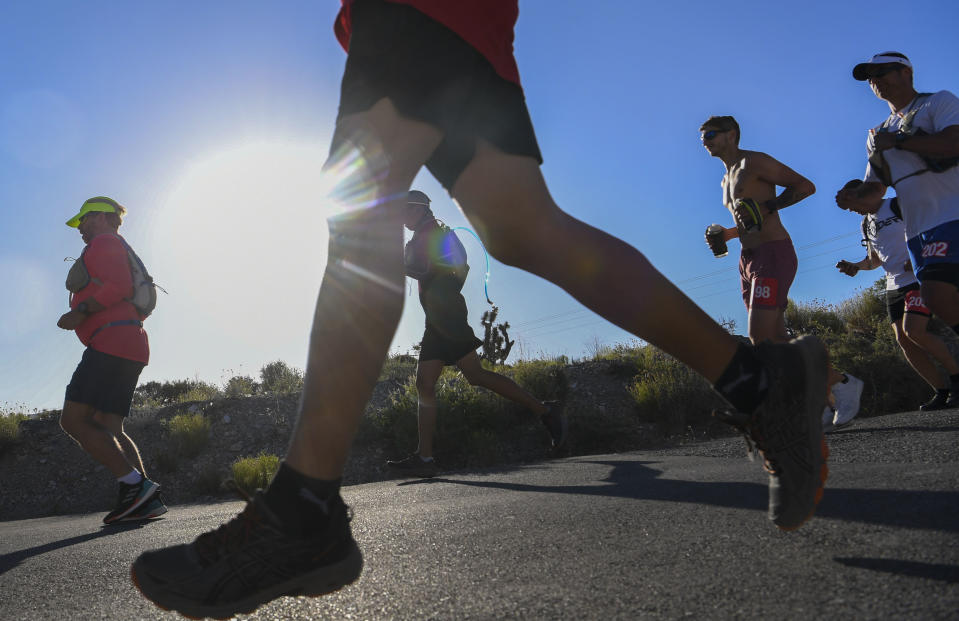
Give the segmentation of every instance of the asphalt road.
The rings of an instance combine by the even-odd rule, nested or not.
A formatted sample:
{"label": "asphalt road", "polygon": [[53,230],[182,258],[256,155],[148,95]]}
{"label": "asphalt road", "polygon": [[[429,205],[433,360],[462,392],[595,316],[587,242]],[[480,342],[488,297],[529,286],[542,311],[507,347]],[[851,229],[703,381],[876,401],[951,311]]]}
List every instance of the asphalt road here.
{"label": "asphalt road", "polygon": [[[570,458],[507,470],[449,473],[431,481],[394,481],[345,487],[344,498],[355,508],[354,533],[366,557],[360,581],[324,599],[281,598],[248,617],[259,619],[959,619],[959,411],[930,414],[908,413],[869,419],[831,435],[831,476],[816,518],[795,533],[780,533],[766,520],[766,478],[759,465],[744,459],[744,443],[734,438],[660,451]],[[0,523],[0,619],[175,619],[141,597],[128,580],[129,563],[142,550],[188,540],[239,512],[241,502],[173,507],[165,518],[139,527],[101,528],[101,514],[66,516]]]}

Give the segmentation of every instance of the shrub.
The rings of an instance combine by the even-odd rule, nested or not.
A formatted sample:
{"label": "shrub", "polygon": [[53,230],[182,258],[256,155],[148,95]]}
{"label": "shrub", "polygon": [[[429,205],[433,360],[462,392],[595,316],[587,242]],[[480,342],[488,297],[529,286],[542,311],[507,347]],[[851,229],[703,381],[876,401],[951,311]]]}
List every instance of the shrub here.
{"label": "shrub", "polygon": [[707,422],[713,409],[725,407],[725,403],[713,390],[707,381],[691,369],[653,346],[645,346],[637,360],[640,366],[640,372],[628,387],[628,392],[636,404],[638,411],[643,418],[661,423],[669,430],[675,432],[685,429],[689,425]]}
{"label": "shrub", "polygon": [[193,387],[186,392],[180,395],[177,399],[177,403],[182,403],[198,401],[211,401],[221,396],[219,389],[212,384],[201,381],[196,381]]}
{"label": "shrub", "polygon": [[815,299],[810,302],[796,302],[789,300],[785,315],[785,322],[788,331],[795,335],[810,334],[822,335],[830,333],[834,334],[845,333],[845,324],[836,312],[836,306],[827,304],[822,300]]}
{"label": "shrub", "polygon": [[388,357],[385,361],[379,377],[379,381],[388,380],[399,380],[406,381],[411,375],[415,375],[417,364],[417,358],[408,354],[395,354]]}
{"label": "shrub", "polygon": [[165,423],[169,434],[172,453],[178,456],[187,457],[195,457],[206,447],[209,441],[211,422],[199,413],[178,414]]}
{"label": "shrub", "polygon": [[297,392],[301,390],[303,385],[303,374],[297,369],[291,368],[284,362],[278,360],[268,364],[261,368],[260,374],[261,378],[261,386],[264,392],[279,394],[283,394]]}
{"label": "shrub", "polygon": [[6,411],[0,410],[0,455],[19,440],[20,427],[20,423],[27,418],[27,415],[20,412]]}
{"label": "shrub", "polygon": [[232,472],[233,480],[240,489],[251,495],[258,489],[265,489],[278,469],[279,465],[279,456],[262,453],[256,457],[249,457],[236,460],[232,465]]}
{"label": "shrub", "polygon": [[256,394],[259,387],[258,383],[252,378],[248,376],[241,376],[237,375],[228,379],[224,386],[223,392],[226,397],[244,397]]}
{"label": "shrub", "polygon": [[541,400],[563,399],[567,390],[566,376],[563,371],[569,360],[564,356],[548,360],[530,360],[518,362],[511,367],[497,367],[496,371],[512,377],[514,381],[536,397]]}
{"label": "shrub", "polygon": [[138,386],[134,394],[133,406],[137,408],[154,407],[190,401],[209,400],[219,396],[219,391],[212,385],[201,381],[184,379],[165,382],[159,382],[153,381],[144,383]]}

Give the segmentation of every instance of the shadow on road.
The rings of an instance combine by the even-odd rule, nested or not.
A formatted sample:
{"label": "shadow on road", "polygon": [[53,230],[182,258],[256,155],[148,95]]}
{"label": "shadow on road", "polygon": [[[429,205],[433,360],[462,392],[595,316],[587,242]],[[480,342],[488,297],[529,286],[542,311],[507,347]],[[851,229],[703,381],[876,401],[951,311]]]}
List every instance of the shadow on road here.
{"label": "shadow on road", "polygon": [[14,568],[26,559],[59,549],[91,540],[141,528],[153,521],[151,520],[139,522],[134,522],[104,526],[98,531],[76,536],[21,550],[0,556],[0,575]]}
{"label": "shadow on road", "polygon": [[[443,482],[461,485],[526,492],[597,495],[645,500],[670,501],[763,511],[767,511],[768,491],[766,483],[718,482],[701,482],[660,479],[661,471],[649,466],[655,461],[588,461],[578,462],[611,467],[608,476],[592,485],[535,485],[503,481],[467,480],[444,477],[404,482],[398,485],[425,484]],[[825,495],[816,512],[817,517],[898,527],[953,532],[959,532],[959,522],[953,518],[959,514],[959,492],[829,488],[827,483]]]}
{"label": "shadow on road", "polygon": [[949,583],[959,583],[959,566],[927,563],[894,559],[867,558],[857,557],[836,557],[834,561],[850,567],[860,568],[907,576],[937,580]]}
{"label": "shadow on road", "polygon": [[852,426],[838,429],[827,436],[838,436],[856,434],[889,433],[912,432],[925,432],[929,433],[946,432],[954,432],[959,431],[959,427],[952,426],[948,427],[922,426],[879,427],[858,427]]}

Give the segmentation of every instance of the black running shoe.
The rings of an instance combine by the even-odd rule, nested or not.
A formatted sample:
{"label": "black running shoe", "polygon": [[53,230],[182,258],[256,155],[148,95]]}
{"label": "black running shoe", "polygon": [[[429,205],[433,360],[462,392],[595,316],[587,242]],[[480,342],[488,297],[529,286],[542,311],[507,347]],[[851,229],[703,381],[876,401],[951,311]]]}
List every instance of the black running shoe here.
{"label": "black running shoe", "polygon": [[795,530],[810,518],[822,497],[824,484],[828,474],[826,463],[828,452],[822,429],[822,413],[826,402],[827,354],[821,342],[815,336],[805,336],[784,344],[762,343],[755,348],[764,365],[769,379],[768,394],[752,417],[733,412],[716,413],[720,419],[740,428],[745,434],[751,451],[750,439],[755,443],[764,459],[764,465],[769,474],[769,518],[782,530]]}
{"label": "black running shoe", "polygon": [[931,400],[919,406],[919,411],[926,412],[940,410],[948,408],[947,403],[949,399],[949,391],[937,391]]}
{"label": "black running shoe", "polygon": [[202,534],[194,542],[142,553],[131,566],[131,580],[144,596],[161,608],[196,618],[210,617],[224,619],[242,613],[249,613],[261,605],[285,595],[315,597],[333,592],[355,581],[362,571],[362,555],[350,531],[351,513],[338,494],[327,501],[329,519],[325,527],[314,536],[291,535],[267,506],[262,491],[257,493],[238,516],[213,531]]}
{"label": "black running shoe", "polygon": [[411,477],[426,478],[431,478],[439,475],[439,469],[435,460],[425,461],[417,454],[413,453],[405,458],[398,460],[387,461],[387,466],[399,472]]}
{"label": "black running shoe", "polygon": [[952,384],[950,387],[949,395],[948,399],[945,404],[945,409],[959,408],[959,384]]}
{"label": "black running shoe", "polygon": [[104,524],[110,524],[122,520],[146,503],[161,487],[144,476],[139,483],[130,485],[120,482],[117,502],[114,509],[103,518]]}
{"label": "black running shoe", "polygon": [[556,451],[563,447],[567,439],[568,433],[568,421],[564,413],[564,404],[560,401],[550,401],[544,403],[550,408],[541,417],[541,421],[547,429],[550,435],[552,449]]}

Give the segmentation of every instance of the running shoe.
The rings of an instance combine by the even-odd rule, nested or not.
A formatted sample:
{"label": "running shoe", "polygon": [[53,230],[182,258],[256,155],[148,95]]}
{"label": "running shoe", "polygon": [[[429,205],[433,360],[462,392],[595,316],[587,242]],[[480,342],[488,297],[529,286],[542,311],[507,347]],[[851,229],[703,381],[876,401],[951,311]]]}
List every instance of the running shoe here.
{"label": "running shoe", "polygon": [[937,391],[931,400],[919,406],[919,410],[922,412],[927,412],[940,410],[949,408],[948,403],[951,396],[951,391]]}
{"label": "running shoe", "polygon": [[827,354],[819,339],[813,336],[804,336],[785,344],[760,343],[755,350],[765,366],[768,379],[768,392],[765,399],[751,416],[732,411],[718,412],[716,417],[743,430],[751,455],[753,441],[764,459],[764,466],[769,474],[769,517],[780,530],[795,530],[811,517],[822,497],[824,484],[828,474],[826,463],[828,452],[822,429],[823,408],[826,400]]}
{"label": "running shoe", "polygon": [[959,383],[951,384],[950,389],[949,397],[945,405],[946,408],[955,408],[959,407]]}
{"label": "running shoe", "polygon": [[834,427],[835,410],[827,404],[823,411],[822,418],[822,427],[824,432],[831,431]]}
{"label": "running shoe", "polygon": [[863,381],[848,374],[844,374],[846,379],[842,382],[833,385],[832,389],[836,402],[836,415],[833,422],[836,429],[843,427],[851,423],[853,419],[859,413],[862,392],[864,387]]}
{"label": "running shoe", "polygon": [[155,519],[167,513],[168,509],[165,505],[159,492],[149,501],[136,510],[124,517],[116,521],[118,522],[128,522]]}
{"label": "running shoe", "polygon": [[119,482],[118,498],[114,509],[103,518],[104,524],[111,524],[124,518],[145,504],[161,487],[157,484],[144,476],[138,484],[127,484]]}
{"label": "running shoe", "polygon": [[544,403],[550,408],[541,417],[541,421],[547,429],[550,435],[552,448],[555,452],[564,446],[568,435],[568,421],[564,413],[564,404],[560,401],[549,401]]}
{"label": "running shoe", "polygon": [[258,607],[284,595],[316,597],[333,592],[355,581],[362,571],[362,555],[350,531],[351,512],[338,494],[326,501],[327,521],[314,535],[300,536],[290,533],[266,504],[262,491],[258,491],[240,514],[217,529],[203,534],[191,543],[145,552],[136,559],[131,568],[131,580],[144,596],[161,608],[195,618],[211,617],[221,620],[242,613],[250,613]]}
{"label": "running shoe", "polygon": [[439,475],[439,470],[435,460],[426,461],[421,458],[416,452],[402,459],[387,461],[387,466],[396,471],[411,477],[426,478],[431,478]]}

